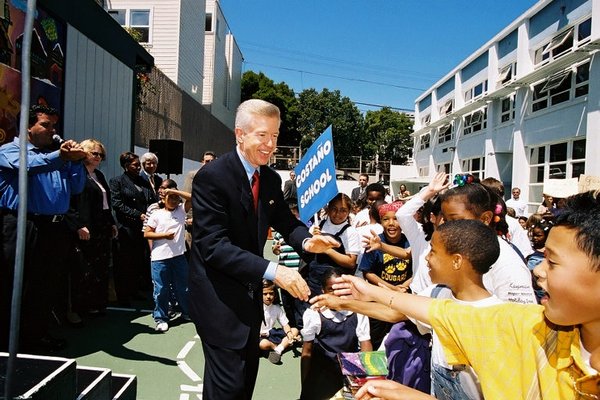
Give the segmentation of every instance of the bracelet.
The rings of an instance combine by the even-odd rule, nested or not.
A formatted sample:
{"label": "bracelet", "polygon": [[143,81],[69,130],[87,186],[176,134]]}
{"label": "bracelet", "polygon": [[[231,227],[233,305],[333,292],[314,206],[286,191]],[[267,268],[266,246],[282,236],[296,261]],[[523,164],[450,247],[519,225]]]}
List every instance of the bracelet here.
{"label": "bracelet", "polygon": [[394,296],[392,295],[389,300],[388,305],[389,308],[392,308],[393,300],[394,300]]}

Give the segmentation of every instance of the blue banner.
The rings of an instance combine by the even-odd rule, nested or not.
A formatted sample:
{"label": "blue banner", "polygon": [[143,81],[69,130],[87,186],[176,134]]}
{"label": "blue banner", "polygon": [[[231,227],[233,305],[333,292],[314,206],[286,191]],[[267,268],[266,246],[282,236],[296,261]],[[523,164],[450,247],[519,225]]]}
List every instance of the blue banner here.
{"label": "blue banner", "polygon": [[302,158],[295,169],[298,198],[298,204],[300,219],[306,223],[317,212],[329,202],[338,192],[336,180],[334,153],[331,126],[329,126],[317,139]]}

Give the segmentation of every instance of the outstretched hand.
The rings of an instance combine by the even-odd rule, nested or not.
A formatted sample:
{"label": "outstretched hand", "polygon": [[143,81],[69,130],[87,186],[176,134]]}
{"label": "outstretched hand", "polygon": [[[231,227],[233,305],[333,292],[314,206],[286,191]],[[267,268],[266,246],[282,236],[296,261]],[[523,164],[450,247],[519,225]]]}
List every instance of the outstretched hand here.
{"label": "outstretched hand", "polygon": [[279,287],[287,291],[294,297],[304,301],[308,301],[310,291],[306,282],[296,270],[280,265],[277,268],[274,283]]}
{"label": "outstretched hand", "polygon": [[312,298],[309,302],[312,304],[311,308],[316,311],[321,311],[328,308],[331,309],[341,309],[341,298],[335,295],[329,294],[322,294]]}
{"label": "outstretched hand", "polygon": [[340,247],[340,242],[333,237],[319,234],[313,235],[313,236],[304,242],[304,251],[312,253],[323,253],[328,250],[332,248],[336,248]]}
{"label": "outstretched hand", "polygon": [[373,291],[379,289],[365,280],[351,275],[343,275],[340,277],[336,278],[333,287],[335,296],[350,298],[363,301],[373,301],[372,295]]}
{"label": "outstretched hand", "polygon": [[359,390],[355,396],[356,400],[427,400],[434,399],[433,397],[417,390],[403,385],[397,382],[389,380],[382,380],[378,379],[369,381],[363,386]]}
{"label": "outstretched hand", "polygon": [[449,175],[444,172],[438,172],[432,179],[428,185],[428,188],[436,193],[438,193],[443,190],[449,187],[450,183],[450,180]]}
{"label": "outstretched hand", "polygon": [[365,252],[371,252],[377,250],[381,250],[382,245],[381,238],[376,233],[374,230],[370,230],[371,235],[363,235],[363,243],[365,248]]}

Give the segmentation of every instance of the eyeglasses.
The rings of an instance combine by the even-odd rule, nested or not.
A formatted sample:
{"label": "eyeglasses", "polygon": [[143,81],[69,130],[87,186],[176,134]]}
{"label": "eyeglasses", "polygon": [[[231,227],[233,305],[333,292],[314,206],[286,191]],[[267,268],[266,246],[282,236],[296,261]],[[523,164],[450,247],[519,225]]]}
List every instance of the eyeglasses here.
{"label": "eyeglasses", "polygon": [[92,156],[101,158],[101,160],[104,160],[105,159],[105,155],[103,153],[97,152],[90,152],[90,153]]}

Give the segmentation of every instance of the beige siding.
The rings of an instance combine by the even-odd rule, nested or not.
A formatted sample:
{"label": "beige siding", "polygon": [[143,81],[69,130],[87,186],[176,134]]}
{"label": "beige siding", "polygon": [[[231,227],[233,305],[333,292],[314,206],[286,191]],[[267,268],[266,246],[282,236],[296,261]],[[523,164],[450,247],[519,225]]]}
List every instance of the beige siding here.
{"label": "beige siding", "polygon": [[89,138],[95,138],[103,143],[107,150],[107,158],[101,167],[107,178],[122,173],[118,160],[120,152],[132,149],[133,81],[133,71],[72,27],[68,25],[67,40],[66,77],[65,75],[64,134],[65,138],[79,141]]}
{"label": "beige siding", "polygon": [[150,42],[146,47],[147,51],[154,57],[155,65],[177,84],[178,74],[178,64],[180,25],[180,0],[110,0],[110,9],[149,9],[151,13],[150,34]]}

